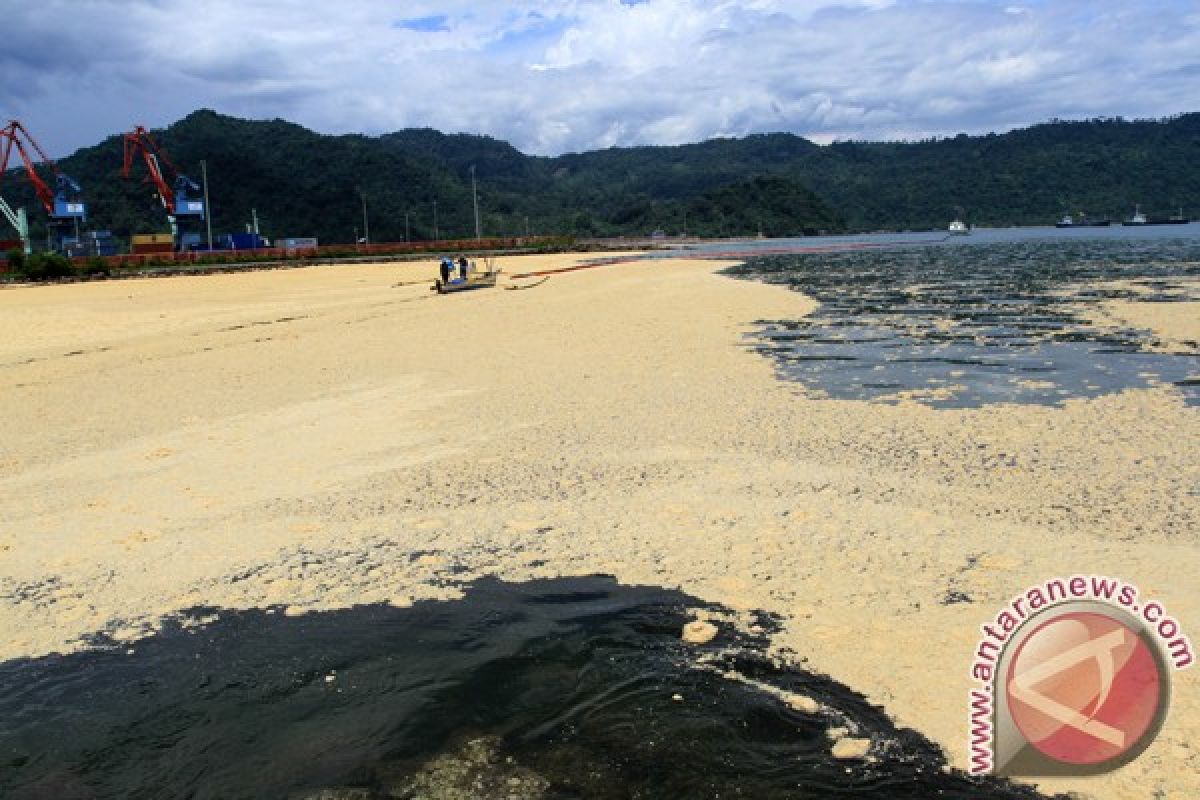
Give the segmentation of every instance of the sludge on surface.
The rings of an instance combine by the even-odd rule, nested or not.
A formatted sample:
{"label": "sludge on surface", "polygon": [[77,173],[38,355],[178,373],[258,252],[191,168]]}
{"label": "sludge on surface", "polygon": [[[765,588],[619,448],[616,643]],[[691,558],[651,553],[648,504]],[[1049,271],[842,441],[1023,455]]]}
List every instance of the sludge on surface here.
{"label": "sludge on surface", "polygon": [[[1197,302],[1195,279],[1200,275],[1200,242],[1185,239],[1040,241],[1032,240],[885,247],[832,253],[781,255],[753,258],[728,273],[792,287],[821,302],[817,312],[803,319],[766,320],[754,349],[775,359],[781,375],[834,398],[890,402],[911,400],[937,408],[974,408],[996,403],[1056,405],[1073,398],[1092,398],[1133,388],[1174,384],[1189,404],[1200,403],[1200,396],[1189,381],[1200,363],[1195,345],[1157,353],[1152,331],[1098,324],[1084,312],[1116,297],[1136,297],[1140,302],[1163,304]],[[1103,288],[1113,280],[1137,287],[1139,292]]]}
{"label": "sludge on surface", "polygon": [[[174,620],[162,633],[127,646],[111,643],[83,652],[0,664],[0,794],[14,798],[290,797],[295,798],[487,797],[556,798],[696,797],[1032,798],[1034,791],[946,770],[941,752],[920,734],[894,726],[882,710],[830,679],[766,659],[766,637],[738,633],[725,624],[712,644],[696,648],[679,639],[690,609],[722,610],[676,590],[619,585],[611,578],[595,576],[511,584],[488,578],[469,585],[462,601],[419,603],[412,607],[369,606],[290,617],[271,609],[231,612],[199,608]],[[830,730],[838,728],[873,742],[869,760],[832,759]],[[722,675],[727,672],[817,701],[821,710],[802,714],[770,692]],[[218,619],[198,628],[187,623],[216,613]]]}

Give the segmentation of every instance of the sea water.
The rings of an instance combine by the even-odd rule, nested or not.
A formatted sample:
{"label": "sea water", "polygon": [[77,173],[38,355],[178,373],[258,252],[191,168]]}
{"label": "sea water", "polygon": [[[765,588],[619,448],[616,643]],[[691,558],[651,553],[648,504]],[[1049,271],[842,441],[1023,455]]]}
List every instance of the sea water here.
{"label": "sea water", "polygon": [[1163,348],[1151,331],[1094,321],[1099,303],[1116,298],[1163,304],[1200,300],[1200,225],[1148,230],[1100,229],[1103,234],[1056,235],[1046,231],[998,231],[948,239],[919,235],[773,243],[772,255],[756,256],[754,246],[737,253],[748,260],[730,273],[789,286],[817,299],[821,306],[807,318],[763,320],[756,349],[776,359],[783,377],[801,382],[815,393],[836,398],[888,402],[910,399],[938,407],[975,407],[995,402],[1049,404],[1148,386],[1175,387],[1191,405],[1200,401],[1200,343],[1173,343]]}

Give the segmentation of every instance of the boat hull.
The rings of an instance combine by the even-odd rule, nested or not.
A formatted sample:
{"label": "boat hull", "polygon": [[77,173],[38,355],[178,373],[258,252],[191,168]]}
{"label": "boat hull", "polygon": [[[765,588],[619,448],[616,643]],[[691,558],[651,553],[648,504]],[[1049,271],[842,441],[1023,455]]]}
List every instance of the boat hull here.
{"label": "boat hull", "polygon": [[1065,223],[1061,222],[1055,224],[1056,228],[1066,229],[1073,228],[1108,227],[1112,224],[1111,220],[1092,220],[1080,222]]}
{"label": "boat hull", "polygon": [[443,283],[440,279],[436,280],[433,289],[440,294],[444,294],[488,288],[494,288],[497,284],[498,272],[474,274],[466,279],[456,279]]}

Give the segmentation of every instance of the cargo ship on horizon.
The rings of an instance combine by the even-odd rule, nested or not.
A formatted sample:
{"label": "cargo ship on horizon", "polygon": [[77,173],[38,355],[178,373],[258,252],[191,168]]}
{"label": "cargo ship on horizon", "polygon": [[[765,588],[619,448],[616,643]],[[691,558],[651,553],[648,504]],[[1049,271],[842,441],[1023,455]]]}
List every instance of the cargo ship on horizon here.
{"label": "cargo ship on horizon", "polygon": [[1066,214],[1056,223],[1055,227],[1060,228],[1091,227],[1106,227],[1111,225],[1111,221],[1108,217],[1094,219],[1082,212],[1077,215]]}
{"label": "cargo ship on horizon", "polygon": [[1191,221],[1184,214],[1181,207],[1176,214],[1166,217],[1148,217],[1140,212],[1140,205],[1135,207],[1135,212],[1133,216],[1122,223],[1125,226],[1161,225],[1178,224],[1187,224]]}

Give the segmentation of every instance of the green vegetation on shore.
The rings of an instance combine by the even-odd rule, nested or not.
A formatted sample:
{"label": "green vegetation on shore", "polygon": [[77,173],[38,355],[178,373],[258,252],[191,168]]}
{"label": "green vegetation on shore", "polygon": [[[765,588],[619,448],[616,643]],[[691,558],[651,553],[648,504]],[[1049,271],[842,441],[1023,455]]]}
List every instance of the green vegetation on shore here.
{"label": "green vegetation on shore", "polygon": [[[254,209],[267,236],[317,236],[323,243],[348,242],[362,233],[362,195],[366,196],[372,241],[400,241],[411,240],[462,238],[474,235],[470,167],[475,166],[484,235],[561,234],[579,236],[648,235],[653,231],[704,236],[797,235],[822,231],[943,228],[960,210],[973,225],[1049,224],[1067,212],[1122,219],[1139,203],[1146,212],[1200,214],[1200,112],[1164,120],[1052,122],[1008,133],[897,143],[843,142],[821,147],[792,134],[767,134],[672,147],[617,148],[551,158],[526,156],[508,144],[488,137],[415,129],[374,137],[321,135],[282,120],[248,121],[199,110],[157,134],[181,169],[199,181],[199,159],[207,159],[215,232],[244,230]],[[59,161],[61,167],[84,185],[92,227],[110,229],[119,236],[166,229],[163,212],[146,183],[121,178],[121,139],[116,135]],[[22,175],[5,174],[0,191],[12,204],[30,207],[36,241],[44,220]]]}

